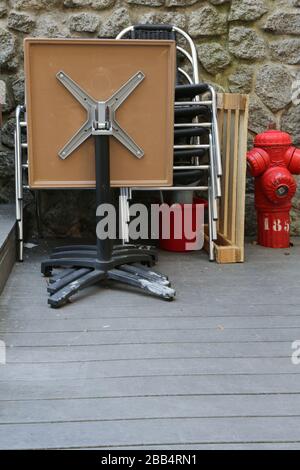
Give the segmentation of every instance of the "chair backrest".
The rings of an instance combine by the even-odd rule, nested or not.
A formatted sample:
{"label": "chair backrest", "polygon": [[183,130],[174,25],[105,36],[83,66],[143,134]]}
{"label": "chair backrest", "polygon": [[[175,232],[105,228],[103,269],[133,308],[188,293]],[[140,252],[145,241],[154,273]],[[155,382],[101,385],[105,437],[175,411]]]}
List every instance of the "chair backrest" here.
{"label": "chair backrest", "polygon": [[[181,29],[173,25],[163,24],[145,24],[143,25],[136,25],[128,27],[123,30],[117,35],[116,39],[128,38],[133,39],[155,39],[176,40],[177,47],[178,59],[183,56],[183,57],[192,68],[192,73],[179,65],[179,60],[178,61],[177,72],[178,70],[177,78],[177,82],[180,83],[180,76],[184,78],[184,80],[191,84],[195,84],[199,83],[199,76],[197,52],[194,42],[188,34]],[[184,48],[182,44],[186,46]]]}
{"label": "chair backrest", "polygon": [[156,25],[143,24],[139,25],[135,25],[129,33],[129,37],[132,39],[143,39],[164,40],[172,40],[176,41],[176,33],[173,29],[173,25],[158,24]]}

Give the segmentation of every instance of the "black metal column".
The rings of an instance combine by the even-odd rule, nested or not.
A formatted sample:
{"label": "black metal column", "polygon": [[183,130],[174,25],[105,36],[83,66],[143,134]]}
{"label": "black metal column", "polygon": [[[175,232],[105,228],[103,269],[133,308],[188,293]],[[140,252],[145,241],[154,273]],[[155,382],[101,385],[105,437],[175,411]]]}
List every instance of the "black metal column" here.
{"label": "black metal column", "polygon": [[[110,171],[109,139],[109,135],[94,135],[95,143],[95,160],[96,182],[96,209],[102,204],[107,204],[111,203]],[[102,240],[97,237],[97,260],[101,262],[110,262],[112,255],[112,249],[113,241],[108,238]],[[96,223],[97,225],[105,216],[96,216]]]}

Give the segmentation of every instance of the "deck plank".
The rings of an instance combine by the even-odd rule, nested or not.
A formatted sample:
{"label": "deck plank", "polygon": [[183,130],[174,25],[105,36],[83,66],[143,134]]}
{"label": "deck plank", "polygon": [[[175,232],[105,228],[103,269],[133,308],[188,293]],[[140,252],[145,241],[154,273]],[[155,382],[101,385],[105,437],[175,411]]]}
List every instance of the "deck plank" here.
{"label": "deck plank", "polygon": [[293,365],[290,358],[205,358],[178,358],[174,359],[149,359],[145,361],[135,360],[87,361],[72,363],[67,362],[47,363],[26,363],[22,364],[18,363],[14,363],[8,364],[8,367],[4,367],[0,377],[4,380],[15,379],[24,380],[29,376],[35,380],[40,378],[49,379],[73,378],[114,377],[161,376],[163,381],[164,376],[184,375],[188,376],[192,375],[245,374],[250,376],[257,373],[264,374],[299,374],[300,380],[300,369]]}
{"label": "deck plank", "polygon": [[100,378],[68,379],[51,380],[35,379],[0,381],[0,401],[34,400],[81,399],[92,398],[160,396],[219,395],[289,395],[300,394],[300,379],[298,374],[288,376],[276,374],[267,375],[253,374],[250,379],[248,375],[229,375],[179,376],[175,376],[155,377]]}
{"label": "deck plank", "polygon": [[225,396],[219,397],[213,396],[153,397],[133,397],[84,399],[50,400],[7,401],[0,409],[0,420],[2,424],[48,423],[112,421],[121,420],[129,421],[147,419],[207,418],[258,417],[300,417],[300,394],[293,396],[293,400],[287,400],[286,395]]}
{"label": "deck plank", "polygon": [[146,330],[184,330],[232,329],[236,330],[244,329],[248,330],[255,329],[285,329],[289,328],[294,329],[300,329],[300,316],[288,316],[284,317],[270,317],[266,318],[254,317],[242,318],[238,317],[218,318],[195,317],[189,318],[141,318],[124,318],[101,320],[103,319],[67,319],[45,318],[37,320],[12,320],[9,318],[0,322],[0,334],[18,331],[34,333],[39,332],[58,332],[62,331],[73,332],[80,332],[84,329],[90,331],[118,331],[123,330],[127,331]]}
{"label": "deck plank", "polygon": [[300,338],[300,329],[293,328],[263,329],[233,329],[231,330],[218,327],[214,329],[189,330],[171,329],[162,331],[158,330],[146,330],[128,331],[124,330],[116,331],[107,331],[96,332],[85,330],[83,321],[83,329],[79,332],[44,332],[28,333],[20,331],[13,333],[9,333],[1,334],[1,338],[6,342],[8,346],[15,347],[20,346],[27,347],[83,345],[108,345],[131,344],[143,344],[151,343],[155,344],[170,343],[183,343],[187,344],[192,343],[207,343],[219,345],[223,343],[270,342],[292,342]]}
{"label": "deck plank", "polygon": [[7,349],[7,355],[6,359],[7,363],[38,363],[92,361],[133,360],[163,359],[182,358],[256,358],[290,358],[292,350],[291,343],[287,342],[271,342],[267,343],[261,342],[244,343],[240,342],[225,343],[220,347],[210,343],[193,343],[137,344],[97,345],[87,346],[77,346],[71,345],[67,346],[37,347],[32,346],[28,347],[13,347]]}
{"label": "deck plank", "polygon": [[5,425],[0,425],[0,441],[3,447],[8,449],[39,448],[68,448],[89,447],[112,448],[126,445],[129,449],[133,446],[163,444],[165,448],[173,444],[188,444],[237,443],[282,442],[282,436],[286,437],[284,442],[300,442],[300,417],[246,418],[242,418],[176,419],[164,419],[104,422],[60,423]]}

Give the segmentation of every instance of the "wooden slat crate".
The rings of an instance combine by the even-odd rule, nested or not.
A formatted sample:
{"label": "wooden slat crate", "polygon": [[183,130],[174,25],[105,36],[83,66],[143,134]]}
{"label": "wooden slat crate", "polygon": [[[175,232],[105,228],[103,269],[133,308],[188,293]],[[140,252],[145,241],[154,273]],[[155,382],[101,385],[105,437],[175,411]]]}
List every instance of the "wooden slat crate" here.
{"label": "wooden slat crate", "polygon": [[[248,117],[249,99],[248,95],[234,94],[225,93],[223,94],[218,94],[218,120],[223,170],[222,183],[222,197],[219,203],[218,238],[215,244],[215,255],[217,263],[235,263],[244,261],[244,230],[245,208],[246,168],[247,137],[248,133]],[[206,235],[206,247],[208,241]]]}

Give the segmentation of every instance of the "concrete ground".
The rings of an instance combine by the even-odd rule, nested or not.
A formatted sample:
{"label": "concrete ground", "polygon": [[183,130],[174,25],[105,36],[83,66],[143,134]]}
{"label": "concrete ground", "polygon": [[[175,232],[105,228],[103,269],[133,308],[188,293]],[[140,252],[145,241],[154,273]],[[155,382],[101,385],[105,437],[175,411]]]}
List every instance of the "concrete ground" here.
{"label": "concrete ground", "polygon": [[247,244],[247,263],[239,265],[220,265],[209,263],[205,253],[175,254],[161,252],[157,269],[169,275],[177,291],[177,300],[168,303],[113,284],[95,286],[74,297],[71,303],[59,310],[47,308],[46,279],[40,276],[40,260],[46,256],[47,245],[26,250],[26,261],[22,264],[16,264],[0,299],[0,338],[7,346],[6,365],[0,365],[0,449],[48,448],[171,449],[300,449],[300,366],[292,363],[292,343],[300,338],[300,239],[291,250],[270,250]]}

